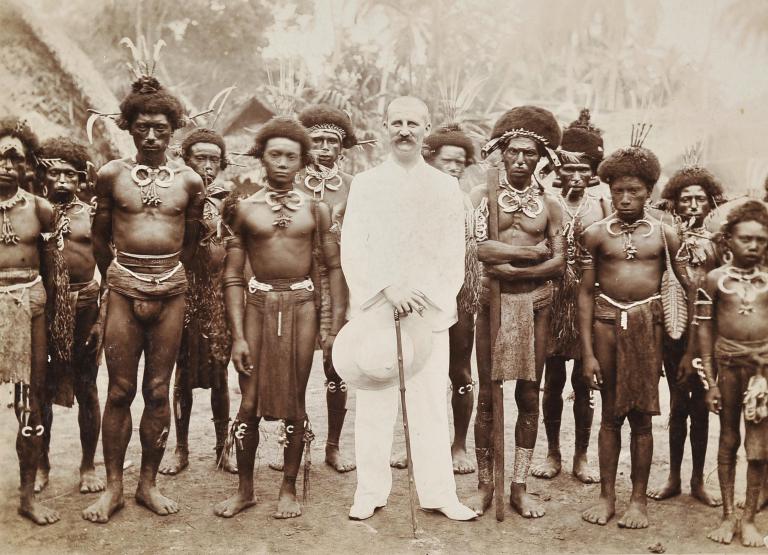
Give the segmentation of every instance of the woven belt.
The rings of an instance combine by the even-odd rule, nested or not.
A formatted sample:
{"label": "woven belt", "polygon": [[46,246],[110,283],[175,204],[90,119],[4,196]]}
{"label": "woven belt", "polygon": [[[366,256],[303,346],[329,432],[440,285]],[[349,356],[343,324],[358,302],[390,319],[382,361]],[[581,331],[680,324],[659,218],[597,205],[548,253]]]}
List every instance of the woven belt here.
{"label": "woven belt", "polygon": [[[251,277],[248,284],[248,289],[250,293],[254,293],[258,291],[267,292],[273,291],[275,288],[272,284],[262,283],[255,279],[255,277]],[[290,285],[287,289],[294,291],[301,290],[314,291],[315,287],[310,277],[304,280]]]}
{"label": "woven belt", "polygon": [[121,264],[116,259],[112,261],[116,267],[126,272],[136,279],[148,283],[159,284],[167,280],[177,273],[178,270],[184,266],[179,261],[176,266],[168,272],[164,274],[158,274],[157,276],[145,277],[152,274],[138,274],[132,271]]}

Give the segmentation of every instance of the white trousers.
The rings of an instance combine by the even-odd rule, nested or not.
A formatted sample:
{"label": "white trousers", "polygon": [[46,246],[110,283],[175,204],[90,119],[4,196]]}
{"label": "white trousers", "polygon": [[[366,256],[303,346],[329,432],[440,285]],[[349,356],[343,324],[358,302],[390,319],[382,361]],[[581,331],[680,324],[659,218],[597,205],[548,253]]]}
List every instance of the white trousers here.
{"label": "white trousers", "polygon": [[[421,508],[439,508],[458,502],[453,472],[447,411],[447,395],[449,352],[448,330],[433,333],[432,351],[423,369],[406,382],[406,401],[409,423],[414,479]],[[367,506],[372,505],[381,506],[386,504],[392,485],[392,470],[389,463],[394,431],[399,405],[399,385],[383,390],[356,390],[355,451],[357,470],[357,486],[353,504]]]}

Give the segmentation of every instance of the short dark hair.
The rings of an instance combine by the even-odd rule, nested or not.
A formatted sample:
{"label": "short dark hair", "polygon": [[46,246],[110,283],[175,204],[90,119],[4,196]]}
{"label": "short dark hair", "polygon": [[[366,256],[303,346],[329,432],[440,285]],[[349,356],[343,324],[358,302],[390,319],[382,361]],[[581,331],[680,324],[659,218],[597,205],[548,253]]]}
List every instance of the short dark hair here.
{"label": "short dark hair", "polygon": [[7,136],[11,136],[19,139],[25,147],[25,153],[27,161],[36,162],[35,159],[39,146],[39,139],[29,126],[26,120],[23,120],[15,116],[7,116],[0,119],[0,138]]}
{"label": "short dark hair", "polygon": [[262,160],[268,140],[274,138],[285,138],[299,143],[301,147],[302,162],[305,167],[313,162],[311,152],[312,144],[311,139],[306,129],[299,121],[289,117],[280,116],[272,118],[259,129],[254,138],[254,145],[248,152],[248,154]]}
{"label": "short dark hair", "polygon": [[597,172],[602,181],[609,184],[622,177],[634,177],[641,180],[649,191],[652,191],[660,176],[661,172],[660,162],[654,153],[646,148],[633,146],[619,149],[603,160],[598,167]]}
{"label": "short dark hair", "polygon": [[133,83],[131,92],[124,98],[120,105],[120,116],[118,120],[118,126],[124,130],[129,130],[131,126],[139,114],[161,114],[166,115],[173,130],[177,130],[186,124],[185,112],[181,101],[162,87],[158,80],[153,77],[142,77]]}
{"label": "short dark hair", "polygon": [[735,226],[740,223],[747,221],[754,221],[762,225],[768,230],[768,207],[762,202],[758,200],[749,200],[732,209],[728,214],[725,221],[721,227],[722,234],[727,237],[731,235]]}
{"label": "short dark hair", "polygon": [[185,161],[189,158],[189,151],[193,145],[200,143],[208,143],[216,145],[220,148],[221,154],[220,168],[223,170],[227,168],[226,153],[226,145],[221,134],[209,128],[198,128],[186,136],[183,141],[181,146],[182,156]]}
{"label": "short dark hair", "polygon": [[682,190],[689,186],[698,185],[702,187],[707,195],[711,206],[715,207],[723,202],[723,187],[713,174],[704,168],[699,166],[687,166],[677,171],[669,180],[665,186],[661,194],[662,198],[672,203],[676,203]]}
{"label": "short dark hair", "polygon": [[44,178],[46,167],[42,160],[49,159],[60,159],[65,162],[69,163],[77,170],[82,173],[78,175],[78,180],[82,183],[87,181],[87,166],[91,159],[89,154],[85,146],[77,142],[65,137],[56,137],[44,141],[38,152],[38,159],[37,176],[39,181]]}
{"label": "short dark hair", "polygon": [[452,123],[441,126],[424,139],[427,160],[432,161],[435,157],[439,155],[440,151],[443,146],[453,146],[461,148],[465,151],[465,166],[471,165],[475,162],[474,158],[475,154],[474,146],[471,140],[457,123]]}

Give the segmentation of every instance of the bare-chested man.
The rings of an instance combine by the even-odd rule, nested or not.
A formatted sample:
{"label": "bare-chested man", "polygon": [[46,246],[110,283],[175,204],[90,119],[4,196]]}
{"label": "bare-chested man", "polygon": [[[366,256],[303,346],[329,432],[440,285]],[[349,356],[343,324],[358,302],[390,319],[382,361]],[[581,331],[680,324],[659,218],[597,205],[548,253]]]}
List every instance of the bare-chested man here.
{"label": "bare-chested man", "polygon": [[[692,471],[690,482],[691,496],[709,506],[719,506],[720,500],[706,490],[704,483],[704,472],[709,430],[709,415],[705,401],[706,390],[691,363],[698,355],[698,344],[694,328],[690,328],[688,333],[678,340],[673,340],[665,335],[663,360],[670,396],[669,438],[670,454],[670,468],[666,483],[661,487],[649,490],[648,496],[659,501],[681,494],[681,467],[684,454],[687,431],[687,421],[690,416],[690,436]],[[692,318],[697,288],[702,286],[706,274],[719,265],[719,256],[711,235],[703,224],[705,218],[722,200],[722,187],[713,174],[699,165],[691,164],[683,167],[670,178],[660,196],[667,201],[674,216],[682,246],[676,256],[685,263],[690,286],[688,293],[689,314]]]}
{"label": "bare-chested man", "polygon": [[[662,369],[662,349],[663,319],[660,290],[665,264],[665,248],[674,256],[680,244],[674,229],[647,215],[645,211],[646,202],[661,172],[658,158],[649,150],[637,145],[615,151],[598,168],[598,176],[610,186],[614,213],[586,229],[582,236],[584,255],[578,302],[578,311],[584,378],[592,387],[601,391],[602,415],[598,442],[601,490],[599,503],[583,512],[582,519],[603,526],[615,515],[615,483],[621,445],[621,430],[625,417],[629,420],[631,431],[631,465],[632,493],[628,509],[618,522],[619,527],[644,528],[648,526],[646,492],[653,451],[651,416],[660,414],[658,384]],[[674,273],[684,284],[684,266],[677,260]]]}
{"label": "bare-chested man", "polygon": [[100,287],[94,276],[96,265],[91,237],[93,207],[77,197],[79,186],[87,181],[87,172],[90,156],[84,146],[64,137],[44,141],[38,154],[38,187],[54,206],[63,236],[62,251],[70,276],[69,294],[75,315],[71,363],[62,368],[57,365],[55,357],[51,357],[53,364],[48,373],[48,399],[45,406],[45,429],[43,449],[37,471],[34,491],[38,492],[47,486],[50,471],[49,450],[53,418],[52,403],[70,407],[76,397],[78,405],[78,419],[82,452],[79,489],[82,494],[104,490],[104,481],[95,474],[94,460],[101,424],[101,415],[96,381],[98,370],[97,350],[101,327],[98,304]]}
{"label": "bare-chested man", "polygon": [[[725,243],[732,256],[730,262],[708,273],[703,289],[697,294],[695,318],[698,325],[698,336],[703,369],[708,385],[706,400],[708,408],[719,415],[721,424],[718,457],[718,473],[723,503],[723,516],[719,527],[709,532],[708,538],[718,543],[729,544],[736,533],[740,533],[742,545],[750,547],[763,547],[765,536],[757,530],[754,520],[768,465],[768,325],[768,266],[764,263],[768,245],[768,208],[759,201],[748,201],[732,210],[722,228]],[[747,489],[743,515],[740,520],[734,512],[734,488],[737,452],[741,443],[740,424],[742,410],[744,415],[745,433],[744,445],[747,461]]]}
{"label": "bare-chested man", "polygon": [[600,184],[596,174],[598,165],[603,159],[603,141],[600,130],[591,123],[589,110],[584,109],[577,120],[564,129],[561,147],[562,164],[557,170],[556,187],[562,188],[562,196],[557,197],[564,211],[564,233],[566,240],[566,269],[562,279],[557,283],[553,301],[552,336],[551,354],[546,363],[544,391],[542,401],[542,410],[548,445],[547,459],[531,471],[533,476],[550,480],[561,472],[560,429],[563,406],[562,394],[566,381],[566,361],[573,360],[571,382],[574,394],[575,441],[572,474],[584,483],[599,483],[599,475],[588,466],[587,455],[594,412],[589,387],[583,379],[576,304],[581,271],[579,263],[578,248],[581,233],[593,223],[604,218],[609,211],[604,201],[589,194],[587,188]]}
{"label": "bare-chested man", "polygon": [[35,501],[34,489],[35,475],[45,433],[42,414],[45,394],[47,364],[46,289],[41,282],[41,271],[46,258],[45,248],[56,248],[55,240],[52,245],[44,243],[41,234],[53,232],[54,212],[49,202],[22,189],[28,167],[35,165],[35,153],[39,145],[37,137],[25,122],[13,117],[0,118],[0,255],[0,383],[15,383],[14,405],[19,424],[16,445],[20,474],[20,498],[19,513],[41,526],[59,521],[59,513]]}
{"label": "bare-chested man", "polygon": [[140,356],[144,355],[144,368],[141,388],[145,405],[139,428],[142,448],[141,468],[135,500],[160,516],[178,512],[177,503],[161,494],[156,484],[156,476],[164,451],[170,423],[169,383],[178,352],[183,324],[187,281],[182,260],[188,261],[196,249],[205,193],[204,186],[199,176],[187,166],[171,162],[166,156],[166,149],[174,131],[184,125],[184,112],[180,101],[169,93],[152,77],[142,77],[133,84],[132,91],[121,103],[120,127],[129,131],[137,149],[136,157],[112,160],[99,170],[96,187],[98,202],[92,230],[96,260],[109,292],[109,305],[104,334],[105,355],[109,378],[108,394],[102,421],[102,439],[108,486],[100,499],[83,511],[83,519],[102,523],[123,506],[123,465],[126,451],[132,432],[131,405],[136,394]]}
{"label": "bare-chested man", "polygon": [[200,128],[187,135],[181,145],[183,159],[203,180],[206,192],[200,243],[197,255],[189,264],[196,271],[188,272],[189,288],[187,292],[185,322],[177,364],[174,388],[174,412],[176,431],[176,448],[170,459],[163,462],[159,468],[161,474],[176,475],[189,465],[189,450],[188,439],[190,418],[193,404],[193,388],[210,389],[211,408],[216,438],[215,450],[217,463],[222,469],[237,474],[236,462],[229,456],[222,457],[228,429],[230,407],[227,374],[231,350],[231,338],[226,323],[221,282],[225,253],[222,237],[221,212],[225,198],[231,189],[217,180],[219,173],[227,167],[226,148],[222,135],[210,129]]}
{"label": "bare-chested man", "polygon": [[[557,199],[543,192],[541,184],[536,180],[535,171],[542,156],[547,156],[555,164],[553,149],[560,144],[561,129],[550,111],[532,106],[522,106],[508,111],[495,123],[491,141],[483,150],[488,153],[498,150],[502,153],[503,170],[492,169],[489,173],[487,185],[474,188],[470,197],[480,213],[477,232],[479,260],[485,264],[486,275],[500,282],[500,314],[492,315],[486,298],[476,321],[478,372],[480,385],[475,423],[475,439],[479,483],[476,498],[470,506],[481,515],[490,506],[494,491],[491,431],[493,424],[491,390],[491,381],[516,379],[515,399],[519,411],[515,431],[515,458],[510,494],[510,505],[525,518],[537,518],[546,514],[543,505],[526,492],[526,482],[538,430],[539,404],[539,387],[548,346],[553,279],[561,275],[565,267],[562,210]],[[497,337],[491,337],[491,325],[494,319],[499,323]],[[498,230],[492,229],[494,210],[498,216]]]}
{"label": "bare-chested man", "polygon": [[[329,277],[333,319],[323,347],[330,348],[344,320],[346,297],[340,265],[338,240],[331,231],[331,211],[325,203],[317,201],[294,186],[294,178],[311,160],[312,141],[300,123],[290,118],[273,118],[258,131],[251,154],[262,161],[266,172],[267,185],[260,191],[241,201],[225,216],[234,235],[228,239],[223,283],[228,318],[233,339],[232,360],[240,375],[241,405],[233,425],[231,439],[236,454],[239,473],[239,489],[232,497],[216,505],[214,511],[218,516],[231,517],[256,503],[253,487],[253,473],[261,419],[285,419],[285,440],[283,477],[274,519],[298,518],[302,511],[296,493],[296,481],[305,443],[312,440],[305,408],[305,395],[318,329],[314,287],[310,274],[313,269],[313,251],[321,249]],[[245,290],[244,269],[246,257],[254,273]]]}

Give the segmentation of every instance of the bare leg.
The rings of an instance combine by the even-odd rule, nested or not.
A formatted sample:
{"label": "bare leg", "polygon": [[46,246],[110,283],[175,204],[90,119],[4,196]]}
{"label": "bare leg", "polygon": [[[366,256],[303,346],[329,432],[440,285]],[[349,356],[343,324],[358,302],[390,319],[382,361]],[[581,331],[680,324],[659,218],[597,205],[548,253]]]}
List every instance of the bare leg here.
{"label": "bare leg", "polygon": [[[16,385],[16,414],[20,421],[16,444],[20,473],[20,497],[19,514],[40,525],[52,524],[60,519],[58,512],[43,505],[35,499],[34,490],[35,477],[42,446],[42,434],[38,435],[39,426],[42,426],[42,410],[47,361],[47,339],[44,314],[32,318],[31,344],[32,350],[31,378],[29,388]],[[22,413],[24,390],[28,390],[28,414]]]}
{"label": "bare leg", "polygon": [[471,357],[474,340],[474,318],[472,314],[460,311],[457,323],[449,329],[450,358],[449,363],[449,375],[452,385],[452,395],[451,400],[454,422],[454,437],[451,449],[454,474],[466,474],[474,472],[476,468],[466,452],[466,439],[474,403],[474,387],[471,374]]}
{"label": "bare leg", "polygon": [[34,491],[37,494],[47,487],[49,481],[50,467],[49,455],[53,418],[53,410],[51,402],[45,401],[42,406],[42,423],[45,428],[42,438],[42,442],[40,455],[35,476]]}
{"label": "bare leg", "polygon": [[648,527],[647,504],[646,493],[653,451],[653,439],[651,431],[651,415],[630,412],[629,419],[631,430],[631,468],[632,492],[628,509],[618,522],[618,527],[636,529]]}
{"label": "bare leg", "polygon": [[702,386],[698,385],[692,390],[689,402],[691,423],[690,428],[690,440],[692,459],[692,473],[690,482],[691,496],[708,506],[715,507],[722,504],[720,497],[707,491],[704,481],[704,469],[707,451],[709,428],[709,413],[705,401],[705,391]]}
{"label": "bare leg", "polygon": [[[176,448],[170,457],[165,458],[159,468],[160,473],[166,475],[174,475],[184,470],[188,465],[189,459],[188,438],[189,426],[193,402],[193,396],[192,391],[189,387],[186,379],[182,376],[178,376],[173,390],[174,400],[174,416],[176,431]],[[177,366],[176,372],[179,374],[185,371],[181,366]]]}
{"label": "bare leg", "polygon": [[97,501],[84,510],[82,514],[83,518],[93,522],[106,523],[112,514],[124,506],[123,485],[123,466],[126,450],[132,434],[132,423],[130,408],[136,393],[138,365],[144,341],[142,327],[133,314],[132,300],[114,291],[109,292],[109,305],[104,335],[105,356],[109,377],[108,393],[102,420],[102,442],[107,480],[106,489]]}
{"label": "bare leg", "polygon": [[341,456],[339,447],[341,434],[346,414],[347,390],[347,385],[337,374],[332,364],[330,353],[323,350],[323,362],[326,379],[326,400],[328,415],[328,434],[326,444],[325,462],[339,473],[348,472],[356,468],[355,463]]}
{"label": "bare leg", "polygon": [[144,328],[144,338],[146,347],[144,374],[142,388],[145,405],[140,424],[140,433],[142,449],[142,457],[139,481],[136,492],[136,501],[159,515],[164,516],[178,512],[177,503],[161,494],[156,484],[156,477],[165,449],[170,423],[169,383],[177,357],[181,339],[185,302],[184,295],[178,295],[163,301],[162,309],[154,323]]}
{"label": "bare leg", "polygon": [[[534,320],[535,352],[536,381],[528,381],[518,380],[516,384],[515,398],[519,412],[515,432],[515,471],[510,487],[510,504],[520,515],[526,518],[541,518],[546,512],[542,504],[526,492],[526,481],[530,460],[536,441],[538,429],[539,407],[539,386],[543,372],[548,342],[551,309],[548,307],[535,313]],[[519,459],[528,459],[523,461]]]}
{"label": "bare leg", "polygon": [[758,500],[766,472],[766,461],[748,460],[747,477],[747,491],[743,517],[742,517],[740,530],[742,546],[751,547],[761,547],[765,545],[764,535],[759,532],[755,525],[754,519],[758,508]]}
{"label": "bare leg", "polygon": [[479,312],[476,323],[476,350],[479,386],[478,393],[478,400],[474,425],[475,447],[478,472],[478,490],[469,500],[467,505],[479,515],[483,514],[491,505],[494,493],[493,472],[492,439],[493,425],[491,385],[491,353],[490,348],[488,311],[486,307]]}
{"label": "bare leg", "polygon": [[598,439],[598,455],[599,459],[601,491],[598,503],[584,511],[582,515],[583,520],[594,524],[605,525],[615,515],[615,484],[619,455],[621,448],[621,431],[622,419],[618,419],[614,416],[615,396],[615,336],[612,324],[596,321],[594,325],[594,350],[603,374],[603,384],[601,389],[602,407],[601,423]]}
{"label": "bare leg", "polygon": [[532,469],[531,474],[537,478],[552,479],[561,472],[561,456],[559,439],[563,405],[562,393],[566,382],[566,359],[560,356],[551,356],[546,362],[542,403],[543,416],[548,446],[547,457],[543,463]]}
{"label": "bare leg", "polygon": [[575,360],[571,380],[575,398],[573,410],[575,425],[575,444],[572,474],[586,484],[599,483],[600,477],[588,464],[587,454],[591,433],[594,411],[590,401],[590,390],[583,377],[581,360]]}

